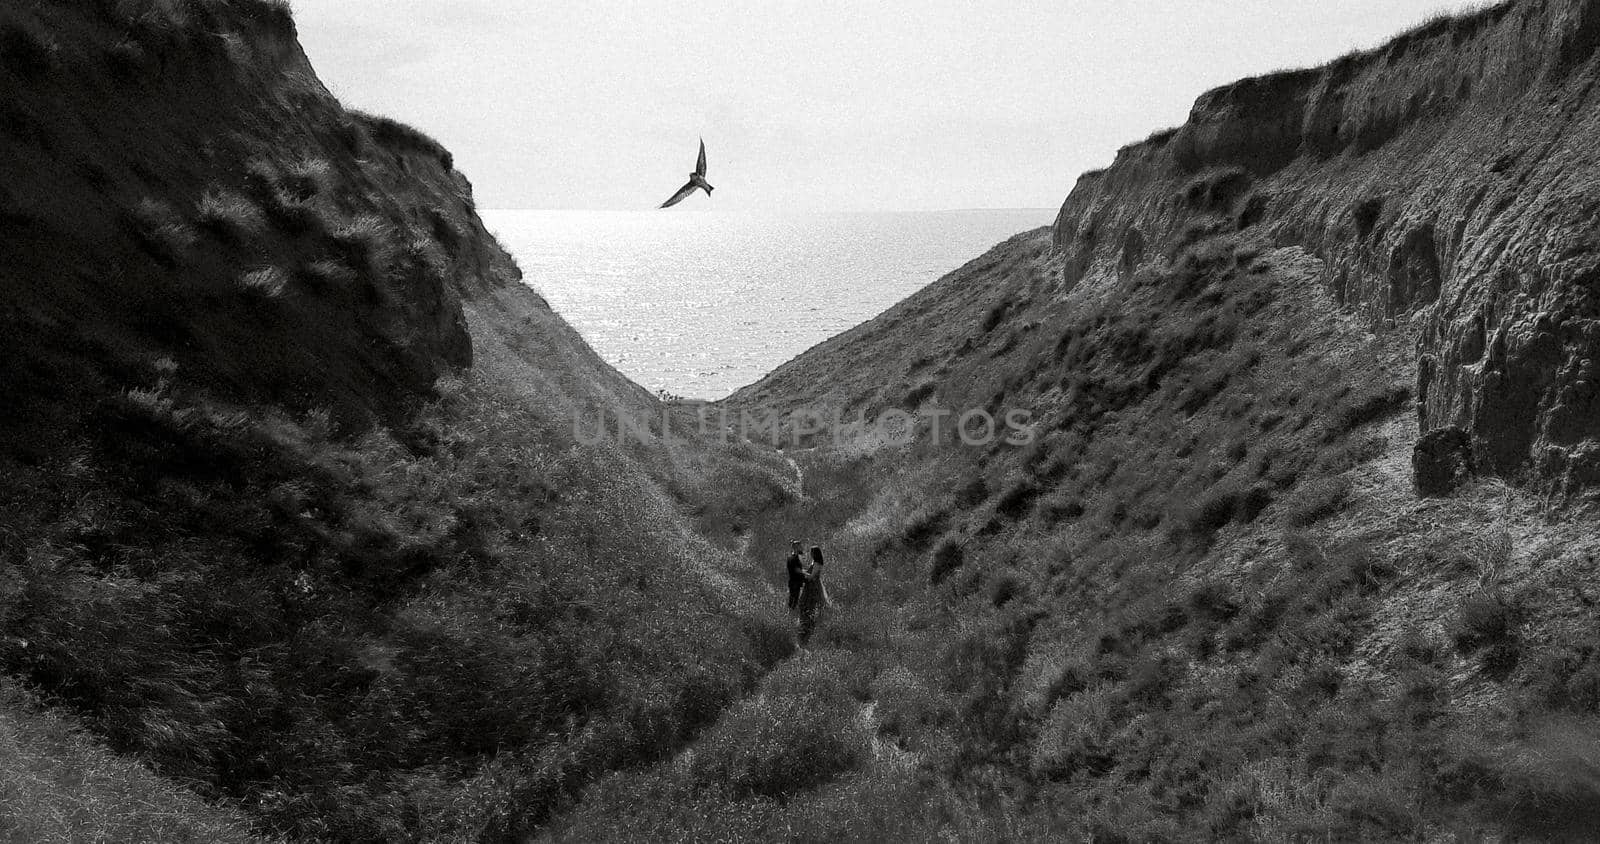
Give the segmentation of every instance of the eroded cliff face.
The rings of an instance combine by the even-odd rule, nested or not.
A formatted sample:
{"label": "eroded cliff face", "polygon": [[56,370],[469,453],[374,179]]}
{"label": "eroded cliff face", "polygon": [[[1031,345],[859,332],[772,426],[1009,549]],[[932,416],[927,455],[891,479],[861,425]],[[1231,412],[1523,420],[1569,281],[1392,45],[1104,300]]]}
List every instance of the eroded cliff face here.
{"label": "eroded cliff face", "polygon": [[[346,110],[318,80],[299,45],[286,5],[265,0],[9,4],[0,10],[0,319],[12,350],[0,373],[24,393],[12,408],[76,403],[160,375],[236,400],[297,408],[330,407],[346,421],[395,420],[429,392],[440,373],[471,363],[472,351],[459,299],[515,276],[515,269],[475,215],[470,187],[440,145],[399,123]],[[24,431],[40,422],[31,417],[11,421]]]}
{"label": "eroded cliff face", "polygon": [[1377,50],[1346,57],[1325,67],[1245,80],[1200,96],[1186,125],[1121,150],[1111,168],[1083,176],[1058,215],[1053,240],[1065,259],[1066,284],[1115,293],[1142,266],[1167,260],[1176,245],[1206,233],[1242,229],[1265,231],[1277,244],[1301,246],[1322,260],[1321,278],[1336,300],[1367,319],[1375,331],[1413,331],[1417,341],[1418,411],[1422,432],[1454,425],[1467,430],[1479,471],[1593,495],[1600,479],[1600,233],[1600,95],[1596,91],[1600,4],[1591,0],[1517,0],[1467,16],[1431,22]]}

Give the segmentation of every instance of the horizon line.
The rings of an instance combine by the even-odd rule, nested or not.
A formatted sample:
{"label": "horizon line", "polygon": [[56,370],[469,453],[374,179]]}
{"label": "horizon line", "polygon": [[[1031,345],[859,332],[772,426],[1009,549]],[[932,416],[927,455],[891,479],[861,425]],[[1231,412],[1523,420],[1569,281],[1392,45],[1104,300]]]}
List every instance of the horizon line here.
{"label": "horizon line", "polygon": [[[821,208],[799,209],[780,213],[884,214],[955,213],[1016,211],[1047,211],[1055,214],[1060,206],[973,206],[975,207],[920,209],[833,209]],[[482,208],[479,212],[576,212],[599,213],[644,213],[661,211],[656,208],[592,208],[570,207],[523,207],[502,206]],[[724,209],[701,208],[692,209],[690,213],[718,213]],[[751,213],[753,209],[745,207],[735,207],[726,210],[742,213]]]}

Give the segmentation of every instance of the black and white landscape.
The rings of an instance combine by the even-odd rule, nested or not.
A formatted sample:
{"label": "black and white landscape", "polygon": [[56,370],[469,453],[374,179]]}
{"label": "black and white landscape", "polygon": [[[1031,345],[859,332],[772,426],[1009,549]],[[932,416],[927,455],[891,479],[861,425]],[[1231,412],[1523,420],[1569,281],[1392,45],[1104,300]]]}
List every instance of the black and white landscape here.
{"label": "black and white landscape", "polygon": [[[1241,44],[1118,41],[1137,24],[1211,34],[1204,3],[954,10],[816,12],[686,6],[659,36],[688,58],[652,69],[649,24],[615,12],[601,29],[513,2],[333,4],[274,0],[9,0],[0,7],[0,836],[1,841],[1586,841],[1600,817],[1600,0],[1524,0],[1418,15],[1277,1]],[[592,261],[526,215],[510,252],[480,218],[473,187],[496,206],[635,214],[566,231],[653,231],[638,244],[726,242]],[[957,261],[901,259],[956,194],[988,210],[1060,202],[1028,229]],[[767,357],[794,357],[729,395],[686,395],[729,355]],[[1102,148],[1075,134],[1061,156],[1046,136],[1086,114],[1113,114],[1143,128]],[[595,347],[538,292],[605,297],[608,272],[633,294],[584,309]],[[549,31],[528,53],[459,47],[452,15],[482,34]],[[439,127],[358,111],[352,90],[455,115]],[[1144,68],[1194,104],[1174,129],[1138,95]],[[1060,90],[1052,102],[969,85],[958,51],[977,51],[969,71]],[[1313,66],[1280,71],[1244,46],[1282,42]],[[854,290],[889,309],[835,334]],[[1128,87],[1086,91],[1087,49]],[[1381,24],[1395,36],[1335,58],[1361,28]],[[972,232],[996,216],[939,217],[938,232]],[[1264,73],[1201,91],[1215,66]],[[365,76],[319,78],[318,68],[390,63]],[[750,55],[720,48],[747,31]]]}

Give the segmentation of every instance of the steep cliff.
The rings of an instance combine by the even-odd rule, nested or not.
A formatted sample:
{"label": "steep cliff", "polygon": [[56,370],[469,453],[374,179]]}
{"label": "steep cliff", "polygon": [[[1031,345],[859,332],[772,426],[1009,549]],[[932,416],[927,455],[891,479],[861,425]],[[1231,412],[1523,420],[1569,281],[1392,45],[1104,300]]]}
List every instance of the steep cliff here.
{"label": "steep cliff", "polygon": [[332,406],[343,420],[394,419],[429,391],[438,374],[472,360],[459,298],[499,277],[490,267],[510,265],[473,213],[470,187],[438,144],[396,123],[346,111],[318,81],[299,46],[286,5],[244,2],[12,4],[0,11],[0,69],[8,79],[0,105],[0,213],[7,235],[0,243],[0,286],[6,331],[19,354],[6,357],[4,378],[37,402],[55,404],[95,391],[98,379],[167,359],[181,380],[233,397],[299,407]]}
{"label": "steep cliff", "polygon": [[1201,95],[1185,125],[1123,149],[1109,169],[1085,175],[1062,206],[1053,239],[1066,258],[1067,284],[1108,288],[1140,267],[1169,260],[1173,244],[1202,227],[1210,231],[1262,230],[1274,244],[1302,246],[1323,261],[1321,278],[1337,299],[1381,329],[1416,333],[1419,419],[1423,433],[1449,425],[1466,429],[1479,470],[1575,493],[1600,485],[1600,395],[1595,386],[1594,360],[1600,350],[1600,242],[1594,237],[1600,210],[1593,193],[1600,170],[1600,103],[1594,54],[1600,43],[1600,5],[1586,0],[1525,0],[1430,22],[1376,50],[1350,55],[1325,67],[1245,80]]}
{"label": "steep cliff", "polygon": [[316,840],[519,840],[601,772],[671,755],[790,648],[777,608],[757,602],[732,551],[707,539],[785,494],[789,471],[777,458],[687,437],[578,443],[575,417],[626,413],[661,432],[662,405],[603,361],[528,285],[476,216],[470,186],[438,143],[406,125],[344,109],[311,72],[285,4],[266,0],[65,0],[0,4],[0,459],[0,839],[230,840],[247,828]]}

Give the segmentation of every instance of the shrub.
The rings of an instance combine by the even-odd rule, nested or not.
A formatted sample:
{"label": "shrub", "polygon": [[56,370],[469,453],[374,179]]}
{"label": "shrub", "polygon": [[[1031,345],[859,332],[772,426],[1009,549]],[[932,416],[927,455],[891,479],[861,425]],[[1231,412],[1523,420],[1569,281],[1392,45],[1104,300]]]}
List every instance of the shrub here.
{"label": "shrub", "polygon": [[1047,526],[1053,526],[1065,521],[1078,518],[1085,512],[1084,504],[1080,498],[1063,493],[1058,493],[1045,498],[1041,505],[1039,511]]}
{"label": "shrub", "polygon": [[365,127],[368,134],[376,143],[394,150],[416,152],[436,159],[446,171],[453,169],[453,155],[435,140],[411,126],[390,118],[358,112],[351,112]]}
{"label": "shrub", "polygon": [[1026,514],[1041,491],[1036,481],[1031,478],[1023,478],[1016,481],[1004,491],[998,499],[995,506],[997,512],[1011,519],[1019,518]]}
{"label": "shrub", "polygon": [[317,289],[342,289],[357,283],[358,276],[343,260],[336,258],[314,260],[301,267],[298,276],[307,286]]}
{"label": "shrub", "polygon": [[933,551],[929,577],[931,583],[937,585],[941,583],[951,574],[961,567],[964,561],[964,543],[958,542],[954,537],[945,537]]}
{"label": "shrub", "polygon": [[270,299],[278,298],[284,295],[290,284],[289,276],[280,268],[274,266],[252,270],[242,275],[239,282],[242,289],[255,296]]}
{"label": "shrub", "polygon": [[1463,602],[1451,630],[1451,636],[1460,652],[1471,652],[1490,645],[1507,642],[1514,636],[1515,608],[1505,595],[1497,590],[1484,590],[1474,594]]}
{"label": "shrub", "polygon": [[921,681],[909,670],[902,666],[894,666],[883,672],[874,680],[871,690],[879,734],[891,737],[902,749],[925,751],[937,741],[936,733],[947,725],[955,715],[949,701]]}
{"label": "shrub", "polygon": [[159,262],[170,267],[178,266],[197,242],[196,231],[172,207],[158,200],[148,198],[140,201],[130,213],[132,231],[135,237],[148,253]]}
{"label": "shrub", "polygon": [[900,407],[910,410],[914,410],[937,392],[938,387],[937,383],[929,381],[921,384],[908,391],[900,403]]}
{"label": "shrub", "polygon": [[302,181],[299,192],[290,189],[285,175],[271,161],[257,158],[246,165],[246,184],[250,193],[280,230],[290,234],[299,234],[327,228],[323,212],[317,204],[317,196],[321,191],[314,179],[309,183]]}
{"label": "shrub", "polygon": [[331,193],[334,182],[334,176],[331,164],[325,159],[305,157],[294,161],[283,174],[277,187],[294,200],[306,201]]}
{"label": "shrub", "polygon": [[1039,731],[1037,740],[1032,752],[1031,767],[1035,774],[1051,779],[1067,779],[1080,772],[1093,776],[1100,776],[1110,771],[1116,762],[1113,745],[1116,728],[1116,714],[1121,697],[1120,693],[1111,683],[1100,683],[1079,693],[1064,696],[1055,702],[1045,723]]}
{"label": "shrub", "polygon": [[394,262],[394,246],[395,232],[392,226],[382,218],[370,215],[364,215],[334,228],[329,234],[331,242],[340,255],[349,265],[367,273],[372,278],[376,279],[385,275]]}
{"label": "shrub", "polygon": [[197,207],[197,226],[226,244],[237,246],[246,244],[265,236],[266,222],[259,207],[243,195],[230,191],[212,191],[203,196]]}
{"label": "shrub", "polygon": [[988,333],[994,330],[1007,315],[1012,304],[1006,300],[1002,300],[987,311],[979,326],[980,333]]}
{"label": "shrub", "polygon": [[1410,388],[1402,384],[1376,387],[1370,387],[1342,400],[1331,413],[1327,425],[1327,434],[1330,439],[1344,434],[1360,426],[1394,414],[1412,397]]}
{"label": "shrub", "polygon": [[719,787],[736,796],[760,796],[783,800],[828,782],[859,766],[869,756],[853,699],[840,688],[813,674],[802,688],[778,688],[738,704],[718,721],[698,743],[690,772],[700,787]]}
{"label": "shrub", "polygon": [[989,599],[991,604],[996,607],[1001,607],[1026,593],[1026,581],[1018,574],[1014,572],[1003,572],[992,580],[989,587]]}
{"label": "shrub", "polygon": [[901,539],[907,547],[918,551],[925,550],[943,528],[947,519],[947,514],[941,510],[925,509],[919,511],[908,519],[901,533]]}
{"label": "shrub", "polygon": [[1237,482],[1224,482],[1211,487],[1189,508],[1183,520],[1183,527],[1190,535],[1206,540],[1223,526],[1234,521],[1245,523],[1253,521],[1271,502],[1271,488],[1265,484],[1260,483],[1247,487]]}
{"label": "shrub", "polygon": [[955,501],[958,507],[965,509],[973,507],[982,502],[988,495],[988,487],[983,475],[977,475],[961,486],[956,492]]}

